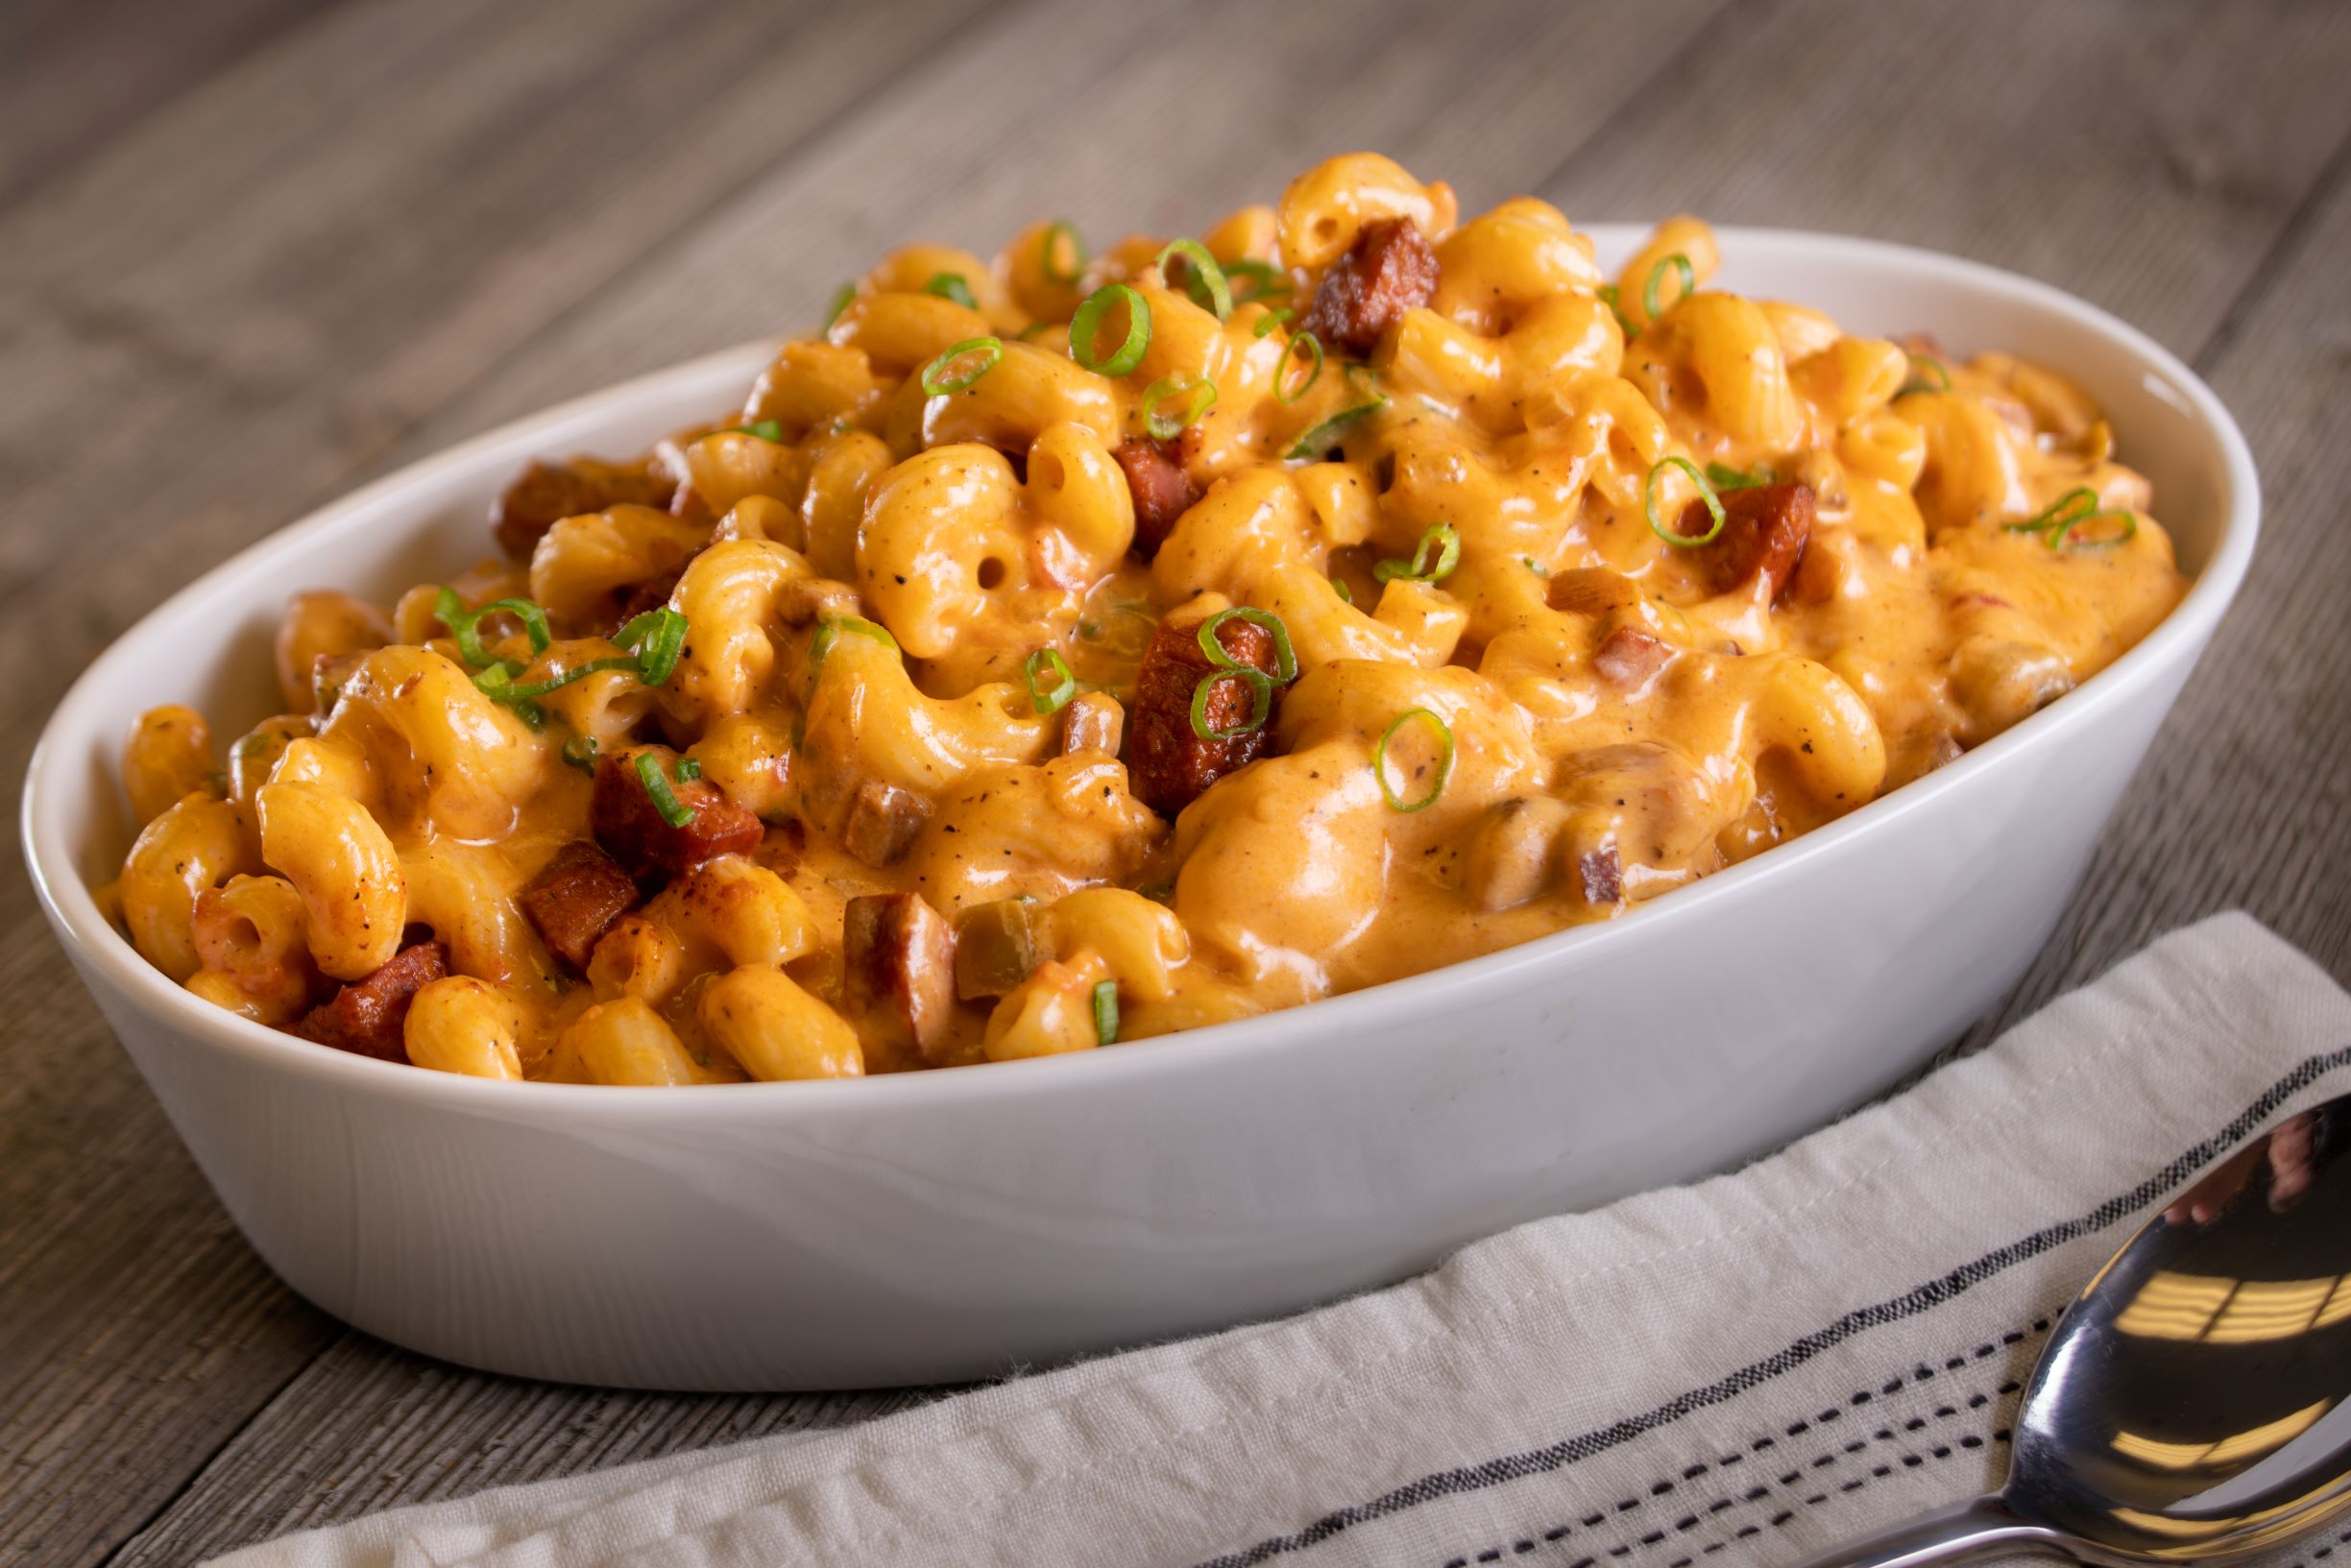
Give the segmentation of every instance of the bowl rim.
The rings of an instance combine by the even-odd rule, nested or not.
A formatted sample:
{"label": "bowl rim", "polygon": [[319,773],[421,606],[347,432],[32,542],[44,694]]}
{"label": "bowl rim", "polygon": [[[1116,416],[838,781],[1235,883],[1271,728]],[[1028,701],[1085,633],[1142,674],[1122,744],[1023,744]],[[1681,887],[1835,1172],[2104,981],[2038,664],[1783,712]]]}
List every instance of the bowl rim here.
{"label": "bowl rim", "polygon": [[[248,545],[140,616],[85,667],[47,719],[28,765],[19,816],[27,871],[55,933],[85,977],[101,976],[119,999],[172,1033],[261,1067],[364,1093],[466,1111],[533,1109],[530,1114],[699,1118],[727,1106],[767,1117],[868,1110],[1068,1091],[1103,1091],[1170,1072],[1215,1071],[1233,1057],[1276,1053],[1311,1035],[1343,1035],[1378,1009],[1405,1008],[1423,1017],[1531,979],[1570,952],[1588,967],[1627,941],[1665,941],[1709,907],[1753,898],[1756,885],[1780,879],[1903,815],[1927,810],[2003,760],[2048,750],[2199,650],[2245,578],[2259,531],[2260,483],[2244,436],[2218,398],[2188,365],[2138,328],[2072,294],[2002,268],[1884,240],[1794,229],[1727,226],[1716,229],[1726,252],[1825,254],[1931,283],[2006,298],[2069,319],[2140,360],[2147,387],[2200,427],[2220,457],[2223,518],[2208,560],[2178,605],[2137,644],[2068,695],[1945,766],[1794,840],[1678,890],[1637,918],[1569,927],[1513,947],[1303,1005],[1125,1044],[1116,1050],[985,1064],[988,1071],[890,1073],[852,1080],[803,1080],[703,1086],[723,1097],[643,1087],[530,1082],[517,1101],[512,1085],[323,1049],[202,1001],[151,966],[98,908],[54,802],[69,789],[61,733],[90,705],[141,629],[249,569],[254,559],[327,532],[400,492],[441,476],[529,429],[551,431],[669,383],[688,381],[773,350],[771,338],[737,345],[590,392],[466,439],[345,494]],[[1639,235],[1647,226],[1607,222],[1579,229],[1604,244]]]}

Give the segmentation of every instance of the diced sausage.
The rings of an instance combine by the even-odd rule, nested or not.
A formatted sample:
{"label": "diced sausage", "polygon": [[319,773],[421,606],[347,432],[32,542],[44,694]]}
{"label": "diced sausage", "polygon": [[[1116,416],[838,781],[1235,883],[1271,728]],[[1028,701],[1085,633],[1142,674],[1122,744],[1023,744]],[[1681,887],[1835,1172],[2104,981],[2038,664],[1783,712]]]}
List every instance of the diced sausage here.
{"label": "diced sausage", "polygon": [[1546,587],[1546,601],[1550,609],[1596,617],[1637,603],[1641,597],[1640,590],[1627,577],[1602,567],[1565,569],[1552,576]]}
{"label": "diced sausage", "polygon": [[869,779],[858,787],[841,832],[843,848],[864,863],[878,868],[889,865],[907,851],[929,818],[931,807],[923,797],[905,788]]}
{"label": "diced sausage", "polygon": [[1406,219],[1387,219],[1366,224],[1351,250],[1325,273],[1301,326],[1328,348],[1344,350],[1359,355],[1369,354],[1383,332],[1412,308],[1427,303],[1440,279],[1437,257],[1418,229]]}
{"label": "diced sausage", "polygon": [[[1128,760],[1135,796],[1171,819],[1218,780],[1264,755],[1272,742],[1273,720],[1222,740],[1201,737],[1191,725],[1195,690],[1218,670],[1198,641],[1199,618],[1178,623],[1162,619],[1142,659],[1129,720]],[[1272,677],[1278,664],[1272,634],[1251,622],[1235,617],[1219,627],[1218,639],[1227,654]],[[1224,678],[1211,688],[1205,709],[1208,727],[1220,731],[1233,728],[1250,717],[1255,700],[1248,682]]]}
{"label": "diced sausage", "polygon": [[597,941],[619,917],[637,906],[642,894],[627,871],[592,843],[578,840],[565,846],[520,894],[519,905],[552,953],[574,969],[584,972]]}
{"label": "diced sausage", "polygon": [[917,893],[898,893],[854,897],[846,904],[843,941],[843,1010],[869,1042],[932,1058],[944,1043],[956,1001],[956,934],[952,926]]}
{"label": "diced sausage", "polygon": [[1125,711],[1116,698],[1105,692],[1083,692],[1073,698],[1064,710],[1064,728],[1061,751],[1065,755],[1082,751],[1099,752],[1115,758],[1120,752],[1126,727]]}
{"label": "diced sausage", "polygon": [[677,489],[671,479],[646,464],[613,464],[588,458],[576,458],[559,465],[536,461],[504,492],[492,509],[491,521],[497,543],[512,559],[526,560],[549,526],[565,518],[601,511],[618,504],[639,504],[667,509]]}
{"label": "diced sausage", "polygon": [[1602,640],[1593,656],[1593,668],[1606,679],[1622,687],[1639,687],[1673,658],[1674,649],[1659,638],[1628,626],[1620,626]]}
{"label": "diced sausage", "polygon": [[1184,512],[1197,503],[1201,495],[1180,463],[1176,443],[1131,436],[1114,448],[1112,455],[1127,480],[1135,513],[1134,551],[1147,559],[1154,555]]}
{"label": "diced sausage", "polygon": [[1612,844],[1578,856],[1577,866],[1586,902],[1595,906],[1611,906],[1620,904],[1623,898],[1621,862],[1617,849]]}
{"label": "diced sausage", "polygon": [[303,1038],[340,1049],[393,1062],[407,1062],[403,1030],[409,1006],[418,990],[448,975],[448,949],[438,941],[423,941],[405,948],[364,979],[343,985],[332,1000],[314,1008],[295,1025],[294,1031]]}
{"label": "diced sausage", "polygon": [[[763,828],[754,812],[732,802],[705,779],[677,780],[675,754],[662,746],[607,753],[598,760],[591,801],[591,828],[598,843],[633,877],[676,876],[718,855],[749,853],[761,843]],[[692,814],[676,827],[664,819],[637,771],[635,758],[642,753],[654,756],[679,806]]]}
{"label": "diced sausage", "polygon": [[[1713,594],[1740,591],[1760,577],[1766,584],[1770,602],[1777,603],[1787,589],[1802,559],[1815,518],[1815,493],[1801,482],[1730,489],[1717,495],[1727,518],[1715,539],[1694,550]],[[1703,537],[1713,521],[1702,498],[1691,500],[1676,524],[1684,537]]]}

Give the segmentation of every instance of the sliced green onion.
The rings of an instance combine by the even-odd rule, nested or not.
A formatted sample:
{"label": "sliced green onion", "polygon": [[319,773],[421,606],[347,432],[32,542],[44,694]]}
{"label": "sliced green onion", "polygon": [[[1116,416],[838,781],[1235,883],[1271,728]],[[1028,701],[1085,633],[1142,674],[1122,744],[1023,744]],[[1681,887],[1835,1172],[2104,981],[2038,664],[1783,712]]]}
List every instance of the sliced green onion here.
{"label": "sliced green onion", "polygon": [[524,685],[512,685],[511,670],[507,679],[498,683],[497,688],[483,688],[497,702],[512,704],[529,703],[594,673],[609,671],[641,672],[641,661],[634,657],[612,657],[586,662],[547,680]]}
{"label": "sliced green onion", "polygon": [[1235,294],[1235,303],[1243,303],[1265,300],[1270,297],[1289,297],[1295,295],[1295,284],[1289,276],[1270,262],[1248,258],[1242,258],[1226,265],[1224,269],[1230,279],[1248,279],[1253,286],[1247,295]]}
{"label": "sliced green onion", "polygon": [[1256,667],[1233,658],[1221,642],[1218,634],[1223,625],[1233,620],[1246,621],[1266,630],[1273,641],[1276,663],[1275,679],[1284,684],[1296,678],[1298,666],[1290,636],[1281,618],[1270,612],[1246,605],[1225,609],[1204,619],[1197,632],[1198,644],[1213,664],[1221,669],[1252,669]]}
{"label": "sliced green onion", "polygon": [[1763,470],[1744,471],[1717,462],[1709,462],[1705,469],[1706,477],[1717,492],[1765,486],[1772,482],[1769,473]]}
{"label": "sliced green onion", "polygon": [[525,693],[513,691],[511,684],[520,667],[510,662],[497,661],[473,678],[475,688],[493,700],[511,706],[516,717],[533,732],[539,731],[545,724],[545,712]]}
{"label": "sliced green onion", "polygon": [[1418,582],[1436,582],[1450,574],[1460,564],[1462,548],[1459,531],[1451,525],[1440,523],[1425,530],[1417,543],[1413,556],[1409,560],[1390,558],[1378,562],[1373,568],[1374,578],[1383,583],[1399,579]]}
{"label": "sliced green onion", "polygon": [[[2049,549],[2088,549],[2115,547],[2136,536],[2137,517],[2127,509],[2100,507],[2097,493],[2087,487],[2076,487],[2030,519],[2003,525],[2006,531],[2043,533]],[[2120,519],[2123,525],[2122,532],[2109,539],[2075,540],[2075,531],[2101,519]]]}
{"label": "sliced green onion", "polygon": [[[1151,337],[1150,305],[1136,290],[1123,283],[1111,283],[1090,296],[1076,311],[1069,328],[1071,357],[1082,368],[1113,378],[1129,373],[1142,361]],[[1113,305],[1124,302],[1128,311],[1128,324],[1125,340],[1108,356],[1096,356],[1096,341],[1103,324]]]}
{"label": "sliced green onion", "polygon": [[1351,590],[1344,580],[1332,579],[1331,585],[1341,601],[1351,607],[1354,602]]}
{"label": "sliced green onion", "polygon": [[847,633],[867,637],[894,650],[899,646],[885,628],[860,617],[850,616],[826,619],[820,623],[811,641],[808,659],[809,675],[808,695],[812,699],[824,661],[841,635]]}
{"label": "sliced green onion", "polygon": [[693,820],[695,812],[678,800],[667,778],[663,775],[657,757],[649,751],[637,753],[634,761],[635,771],[664,822],[673,828],[682,828]]}
{"label": "sliced green onion", "polygon": [[1113,980],[1103,980],[1095,986],[1092,993],[1092,1009],[1099,1044],[1105,1047],[1114,1044],[1118,1037],[1120,1023],[1117,983]]}
{"label": "sliced green onion", "polygon": [[[1078,691],[1078,683],[1072,669],[1059,652],[1051,648],[1038,648],[1024,662],[1023,672],[1035,712],[1044,714],[1054,712],[1069,703]],[[1049,687],[1044,683],[1048,672],[1055,683]]]}
{"label": "sliced green onion", "polygon": [[700,760],[690,756],[681,758],[675,770],[677,779],[682,782],[697,780],[703,776],[703,769]]}
{"label": "sliced green onion", "polygon": [[[1003,358],[1005,348],[1001,338],[985,336],[962,341],[953,346],[925,367],[920,378],[921,389],[929,396],[948,396],[965,391],[994,368]],[[960,375],[950,374],[951,368],[967,356],[978,356],[979,364]]]}
{"label": "sliced green onion", "polygon": [[731,427],[729,433],[740,433],[750,435],[768,443],[781,443],[783,439],[782,427],[779,421],[770,418],[752,424]]}
{"label": "sliced green onion", "polygon": [[1252,329],[1253,336],[1258,339],[1266,337],[1277,326],[1295,317],[1295,311],[1286,307],[1276,307],[1268,310],[1258,319]]}
{"label": "sliced green onion", "polygon": [[[1277,401],[1286,404],[1294,402],[1314,385],[1323,370],[1324,352],[1316,334],[1311,331],[1301,331],[1292,338],[1276,367],[1273,381],[1273,391]],[[1304,379],[1285,392],[1284,384],[1296,349],[1301,344],[1307,349],[1311,356],[1311,366]]]}
{"label": "sliced green onion", "polygon": [[[1078,282],[1089,258],[1087,249],[1073,224],[1065,220],[1056,220],[1046,229],[1040,241],[1039,255],[1040,273],[1048,282],[1071,287]],[[1071,256],[1070,264],[1065,271],[1056,265],[1065,240]]]}
{"label": "sliced green onion", "polygon": [[1637,336],[1639,329],[1624,313],[1620,307],[1618,287],[1613,284],[1603,284],[1597,290],[1597,295],[1608,306],[1620,327],[1621,332],[1628,341]]}
{"label": "sliced green onion", "polygon": [[[1643,484],[1644,512],[1649,525],[1660,538],[1678,547],[1692,548],[1711,543],[1727,524],[1727,515],[1706,476],[1685,458],[1671,455],[1652,467]],[[1657,484],[1660,476],[1668,466],[1677,466],[1686,472],[1697,486],[1712,519],[1712,525],[1702,536],[1686,536],[1665,525],[1660,519],[1657,508]]]}
{"label": "sliced green onion", "polygon": [[593,736],[575,736],[564,743],[561,752],[562,759],[567,764],[585,771],[594,772],[600,748],[599,742]]}
{"label": "sliced green onion", "polygon": [[1520,556],[1521,563],[1536,576],[1546,579],[1551,575],[1550,569],[1530,556]]}
{"label": "sliced green onion", "polygon": [[[1374,771],[1384,799],[1389,807],[1400,812],[1417,812],[1435,803],[1444,791],[1455,758],[1455,742],[1452,731],[1442,717],[1426,708],[1413,708],[1397,715],[1381,735],[1374,751]],[[1389,782],[1388,749],[1397,732],[1414,719],[1421,719],[1434,726],[1440,737],[1440,755],[1435,777],[1426,794],[1412,802],[1400,798]]]}
{"label": "sliced green onion", "polygon": [[960,274],[941,272],[933,276],[923,285],[922,292],[950,301],[968,309],[978,309],[978,303],[964,277]]}
{"label": "sliced green onion", "polygon": [[1695,269],[1686,254],[1677,252],[1662,257],[1652,269],[1644,285],[1642,300],[1646,315],[1652,322],[1660,315],[1661,309],[1658,298],[1659,287],[1667,270],[1674,269],[1682,285],[1676,302],[1693,293],[1696,287]]}
{"label": "sliced green onion", "polygon": [[436,594],[434,615],[448,628],[466,663],[477,667],[493,663],[479,639],[478,623],[493,613],[507,612],[521,618],[534,655],[545,651],[552,639],[545,612],[528,598],[509,597],[494,601],[468,612],[452,590],[442,586]]}
{"label": "sliced green onion", "polygon": [[1195,302],[1213,311],[1220,321],[1227,319],[1233,307],[1233,299],[1224,270],[1210,253],[1197,241],[1185,238],[1171,242],[1154,258],[1164,279],[1168,278],[1168,265],[1172,257],[1181,256],[1190,266],[1184,281],[1185,292]]}
{"label": "sliced green onion", "polygon": [[[1147,433],[1156,440],[1172,440],[1200,419],[1217,400],[1218,390],[1213,380],[1179,373],[1156,380],[1144,394],[1140,406]],[[1178,398],[1185,399],[1172,410],[1163,410],[1162,404]]]}
{"label": "sliced green onion", "polygon": [[614,644],[636,653],[640,679],[645,686],[658,688],[667,681],[680,656],[690,625],[685,614],[664,605],[630,619],[613,638]]}
{"label": "sliced green onion", "polygon": [[[1218,668],[1202,678],[1196,687],[1190,709],[1190,725],[1196,736],[1206,740],[1228,740],[1260,729],[1270,716],[1274,684],[1261,671],[1248,665]],[[1216,686],[1227,680],[1241,680],[1252,693],[1252,708],[1248,717],[1226,729],[1219,730],[1212,725],[1208,715],[1208,706],[1211,694]]]}
{"label": "sliced green onion", "polygon": [[[1914,372],[1903,384],[1894,396],[1898,398],[1917,392],[1948,392],[1952,388],[1948,369],[1936,357],[1913,352],[1907,355]],[[1932,380],[1916,373],[1921,366],[1932,372]]]}
{"label": "sliced green onion", "polygon": [[824,322],[825,328],[829,331],[857,296],[858,290],[855,282],[845,282],[838,287],[828,304]]}
{"label": "sliced green onion", "polygon": [[[1365,418],[1386,408],[1390,399],[1378,388],[1376,381],[1366,373],[1365,378],[1371,383],[1364,400],[1343,409],[1307,430],[1283,454],[1285,460],[1317,459],[1348,428]],[[1349,365],[1348,377],[1354,379],[1359,367]]]}

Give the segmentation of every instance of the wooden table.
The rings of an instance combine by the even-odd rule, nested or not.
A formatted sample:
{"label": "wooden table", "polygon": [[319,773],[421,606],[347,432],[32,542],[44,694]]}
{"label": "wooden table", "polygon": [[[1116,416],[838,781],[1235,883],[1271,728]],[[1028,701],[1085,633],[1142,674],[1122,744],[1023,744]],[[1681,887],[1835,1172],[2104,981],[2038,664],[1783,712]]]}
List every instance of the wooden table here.
{"label": "wooden table", "polygon": [[[37,0],[0,22],[0,678],[6,778],[19,778],[36,726],[87,657],[200,569],[369,476],[548,401],[744,338],[811,323],[833,285],[892,242],[929,236],[988,251],[1028,215],[1064,213],[1091,233],[1189,230],[1331,151],[1374,146],[1482,205],[1533,191],[1582,220],[1672,213],[1865,233],[1954,252],[2049,279],[2141,325],[2209,376],[2250,432],[2268,493],[2267,536],[2253,574],[2041,962],[1978,1038],[2192,916],[2242,905],[2351,977],[2351,9],[2328,0],[2084,0],[1927,5],[1795,0],[1331,8],[1238,0],[1132,10],[1073,0],[860,4],[539,0],[504,6]],[[377,1508],[894,1410],[920,1394],[726,1398],[575,1390],[473,1374],[388,1348],[298,1301],[245,1247],[64,965],[15,866],[0,879],[0,1015],[11,1020],[0,1084],[0,1560],[167,1564]]]}

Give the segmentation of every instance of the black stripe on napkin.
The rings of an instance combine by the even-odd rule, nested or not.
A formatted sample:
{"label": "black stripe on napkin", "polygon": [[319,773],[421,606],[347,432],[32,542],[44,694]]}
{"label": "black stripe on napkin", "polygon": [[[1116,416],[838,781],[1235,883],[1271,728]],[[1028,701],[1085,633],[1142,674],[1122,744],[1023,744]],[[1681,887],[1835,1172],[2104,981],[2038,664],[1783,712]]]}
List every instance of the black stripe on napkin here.
{"label": "black stripe on napkin", "polygon": [[2287,1099],[2330,1073],[2351,1066],[2351,1047],[2305,1059],[2214,1136],[2182,1154],[2146,1181],[2072,1220],[2060,1222],[1975,1259],[1899,1297],[1854,1311],[1768,1357],[1635,1416],[1544,1447],[1427,1475],[1371,1500],[1327,1513],[1297,1532],[1268,1538],[1248,1547],[1209,1560],[1199,1568],[1248,1568],[1329,1539],[1353,1527],[1403,1512],[1420,1505],[1558,1470],[1770,1382],[1856,1334],[1929,1311],[2014,1266],[2079,1237],[2099,1231],[2144,1209],[2258,1129]]}

